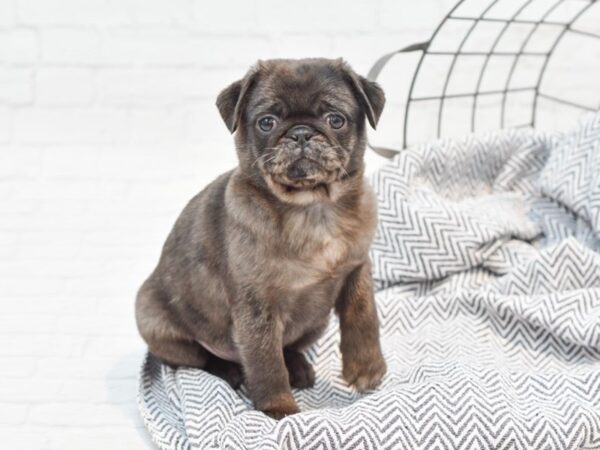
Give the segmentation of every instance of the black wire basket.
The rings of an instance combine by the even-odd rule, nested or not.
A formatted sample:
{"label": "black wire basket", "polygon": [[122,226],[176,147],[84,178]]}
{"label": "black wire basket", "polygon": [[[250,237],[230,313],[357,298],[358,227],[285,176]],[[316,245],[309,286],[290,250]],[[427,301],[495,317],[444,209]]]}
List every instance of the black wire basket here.
{"label": "black wire basket", "polygon": [[[422,140],[414,136],[412,123],[417,110],[422,105],[427,104],[426,120],[421,120],[429,129],[430,138],[447,137],[446,124],[472,132],[481,131],[482,115],[489,116],[490,107],[497,111],[494,128],[519,127],[536,127],[541,103],[549,102],[561,107],[583,111],[594,111],[600,108],[600,72],[594,74],[595,85],[583,101],[548,92],[543,88],[547,83],[550,61],[557,58],[556,50],[568,35],[578,35],[587,41],[580,45],[600,46],[600,15],[591,18],[591,26],[584,30],[578,27],[581,19],[593,10],[600,11],[600,2],[593,0],[462,0],[457,3],[439,24],[428,41],[414,44],[383,56],[374,64],[367,77],[375,81],[393,56],[415,52],[421,52],[412,78],[404,106],[401,147],[406,147]],[[418,93],[417,85],[437,70],[440,80],[437,90],[430,95]],[[514,96],[520,96],[521,123],[511,123],[508,105]],[[385,157],[392,157],[399,150],[372,145],[373,150]],[[527,67],[529,81],[525,84],[516,83],[517,73],[522,67]],[[468,60],[471,67],[467,76],[459,76],[457,66]],[[486,78],[493,72],[500,81],[495,88],[486,87]],[[462,90],[458,92],[450,88],[455,78],[464,81]],[[569,83],[577,83],[577,65],[573,62],[573,70],[569,74]],[[454,100],[461,100],[463,112],[449,111]],[[543,40],[545,44],[536,49],[535,40]],[[462,127],[456,127],[457,120],[462,123]],[[511,44],[505,45],[510,36]],[[394,132],[399,130],[395,123]],[[592,52],[589,57],[596,58]]]}

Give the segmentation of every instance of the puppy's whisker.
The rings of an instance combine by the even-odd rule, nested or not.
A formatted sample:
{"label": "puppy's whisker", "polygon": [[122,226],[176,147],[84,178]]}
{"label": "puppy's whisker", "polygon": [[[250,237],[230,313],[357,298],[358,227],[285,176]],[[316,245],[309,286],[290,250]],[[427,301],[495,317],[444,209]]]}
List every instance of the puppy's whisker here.
{"label": "puppy's whisker", "polygon": [[[251,166],[252,167],[256,166],[260,161],[261,163],[261,159],[265,157],[263,156],[267,156],[265,155],[259,155],[254,161]],[[263,166],[265,163],[263,160],[262,162]]]}
{"label": "puppy's whisker", "polygon": [[[273,161],[278,155],[276,154],[272,155],[268,154],[263,154],[258,156],[252,164],[251,166],[253,167],[259,163],[262,163],[262,167]],[[263,160],[261,159],[266,158]]]}

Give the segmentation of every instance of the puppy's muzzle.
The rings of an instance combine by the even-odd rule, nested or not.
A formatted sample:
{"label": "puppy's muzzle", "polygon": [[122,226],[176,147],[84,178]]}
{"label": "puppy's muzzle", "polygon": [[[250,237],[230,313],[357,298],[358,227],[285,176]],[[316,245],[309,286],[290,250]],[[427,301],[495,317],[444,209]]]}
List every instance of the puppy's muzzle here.
{"label": "puppy's muzzle", "polygon": [[308,177],[321,169],[321,166],[316,162],[306,158],[300,158],[292,163],[287,169],[287,173],[286,174],[289,179],[295,181],[302,180]]}

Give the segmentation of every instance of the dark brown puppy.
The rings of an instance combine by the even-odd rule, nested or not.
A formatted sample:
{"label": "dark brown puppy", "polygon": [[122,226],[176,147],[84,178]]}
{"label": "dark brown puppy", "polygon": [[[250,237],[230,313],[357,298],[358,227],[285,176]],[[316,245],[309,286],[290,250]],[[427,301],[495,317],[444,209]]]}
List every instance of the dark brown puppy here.
{"label": "dark brown puppy", "polygon": [[137,296],[136,315],[139,330],[154,355],[171,365],[199,367],[221,376],[236,387],[243,379],[256,408],[277,419],[299,411],[289,387],[312,387],[315,373],[301,351],[317,339],[326,326],[330,312],[334,307],[340,319],[344,379],[361,391],[378,386],[387,368],[379,344],[378,322],[373,296],[368,250],[376,223],[376,204],[371,190],[364,181],[365,117],[374,128],[383,108],[385,95],[378,85],[355,74],[342,60],[304,59],[260,61],[243,79],[232,84],[218,96],[217,106],[230,131],[234,133],[240,167],[219,177],[191,200],[178,219],[165,244],[158,266],[141,288]]}

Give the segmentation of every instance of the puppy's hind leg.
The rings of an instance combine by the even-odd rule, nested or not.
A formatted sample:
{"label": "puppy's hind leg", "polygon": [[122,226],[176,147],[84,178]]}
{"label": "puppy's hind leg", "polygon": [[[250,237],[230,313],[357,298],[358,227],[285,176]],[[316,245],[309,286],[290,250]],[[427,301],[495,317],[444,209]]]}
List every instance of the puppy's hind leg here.
{"label": "puppy's hind leg", "polygon": [[136,319],[139,332],[147,344],[150,352],[161,361],[172,366],[182,366],[198,368],[204,368],[208,358],[208,352],[179,326],[172,320],[172,314],[168,309],[168,304],[165,297],[159,289],[154,288],[150,278],[141,286],[136,299]]}
{"label": "puppy's hind leg", "polygon": [[162,340],[148,345],[150,353],[164,363],[174,367],[184,366],[182,367],[204,368],[208,358],[206,351],[201,345],[194,341],[174,340]]}

